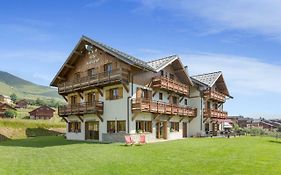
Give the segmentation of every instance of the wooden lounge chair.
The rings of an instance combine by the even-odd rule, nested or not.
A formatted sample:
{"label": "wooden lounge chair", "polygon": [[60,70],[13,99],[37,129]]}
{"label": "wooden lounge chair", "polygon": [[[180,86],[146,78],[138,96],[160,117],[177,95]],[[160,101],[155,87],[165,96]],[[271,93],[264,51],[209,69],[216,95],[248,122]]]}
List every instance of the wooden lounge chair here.
{"label": "wooden lounge chair", "polygon": [[133,145],[135,143],[131,137],[132,136],[125,136],[125,141],[126,145]]}
{"label": "wooden lounge chair", "polygon": [[139,145],[140,144],[146,144],[146,140],[145,135],[140,135]]}

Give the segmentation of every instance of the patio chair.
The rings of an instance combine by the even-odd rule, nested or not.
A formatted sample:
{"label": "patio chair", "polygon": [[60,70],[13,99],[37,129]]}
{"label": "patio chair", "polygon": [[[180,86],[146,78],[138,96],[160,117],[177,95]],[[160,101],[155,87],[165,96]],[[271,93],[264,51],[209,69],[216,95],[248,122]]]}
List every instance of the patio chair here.
{"label": "patio chair", "polygon": [[133,145],[135,143],[131,137],[132,136],[125,136],[125,144],[128,145]]}

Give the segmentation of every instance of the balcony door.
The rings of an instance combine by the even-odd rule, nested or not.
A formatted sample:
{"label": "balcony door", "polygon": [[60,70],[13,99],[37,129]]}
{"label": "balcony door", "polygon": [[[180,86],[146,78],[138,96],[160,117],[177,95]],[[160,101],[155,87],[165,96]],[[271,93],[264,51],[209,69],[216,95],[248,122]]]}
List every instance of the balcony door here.
{"label": "balcony door", "polygon": [[99,140],[99,122],[97,121],[92,121],[90,122],[85,122],[85,139],[88,140]]}
{"label": "balcony door", "polygon": [[161,122],[157,122],[156,125],[156,138],[161,139],[167,139],[167,122],[159,121]]}

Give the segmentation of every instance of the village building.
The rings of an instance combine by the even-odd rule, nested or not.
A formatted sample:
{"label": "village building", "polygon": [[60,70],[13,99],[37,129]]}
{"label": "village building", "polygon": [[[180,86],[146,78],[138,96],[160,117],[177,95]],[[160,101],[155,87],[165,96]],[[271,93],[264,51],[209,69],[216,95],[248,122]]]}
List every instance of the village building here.
{"label": "village building", "polygon": [[24,99],[17,101],[16,104],[16,108],[27,108],[28,106],[28,101]]}
{"label": "village building", "polygon": [[4,118],[8,116],[5,116],[6,111],[11,110],[12,111],[16,111],[16,109],[10,105],[6,103],[1,103],[0,101],[0,118]]}
{"label": "village building", "polygon": [[43,120],[47,120],[51,119],[54,115],[55,110],[47,106],[42,106],[38,108],[37,108],[30,112],[29,111],[30,117],[30,119],[38,120],[39,119]]}
{"label": "village building", "polygon": [[13,102],[9,96],[4,95],[0,95],[0,102],[3,103],[9,104],[13,104]]}
{"label": "village building", "polygon": [[[209,128],[213,127],[212,123],[227,119],[227,113],[223,112],[211,113],[208,111],[204,112],[203,104],[205,99],[215,98],[211,95],[206,93],[214,91],[201,91],[202,88],[193,82],[179,56],[175,55],[147,62],[141,60],[106,45],[83,36],[77,44],[51,83],[52,86],[58,87],[58,93],[64,97],[68,104],[59,107],[58,114],[67,122],[67,129],[66,138],[70,140],[94,140],[110,142],[124,141],[124,135],[130,135],[135,139],[144,134],[148,142],[162,140],[171,140],[200,135],[205,135],[203,123],[207,121],[210,123]],[[229,95],[226,85],[222,83],[222,75],[216,80],[212,86],[206,85],[206,90],[218,88],[218,92],[225,93],[219,97],[219,103],[217,107],[222,112],[221,103],[224,103],[224,98]]]}

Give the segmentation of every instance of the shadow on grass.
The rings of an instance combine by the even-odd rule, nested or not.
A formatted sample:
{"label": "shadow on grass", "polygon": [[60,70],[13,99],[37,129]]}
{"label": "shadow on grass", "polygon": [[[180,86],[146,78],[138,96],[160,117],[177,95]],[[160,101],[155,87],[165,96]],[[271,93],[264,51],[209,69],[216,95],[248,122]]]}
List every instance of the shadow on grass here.
{"label": "shadow on grass", "polygon": [[0,135],[0,143],[4,141],[11,140],[9,138],[1,134]]}
{"label": "shadow on grass", "polygon": [[271,140],[268,142],[274,143],[281,144],[281,140]]}
{"label": "shadow on grass", "polygon": [[50,130],[43,128],[27,128],[25,132],[26,132],[26,136],[29,137],[47,136],[59,136],[63,134],[63,133],[58,132],[56,131]]}
{"label": "shadow on grass", "polygon": [[0,148],[1,146],[16,147],[23,147],[40,148],[51,147],[56,146],[60,146],[78,144],[95,144],[95,143],[79,141],[71,141],[67,140],[62,136],[43,136],[41,137],[32,137],[24,139],[8,140],[9,141],[0,142]]}

